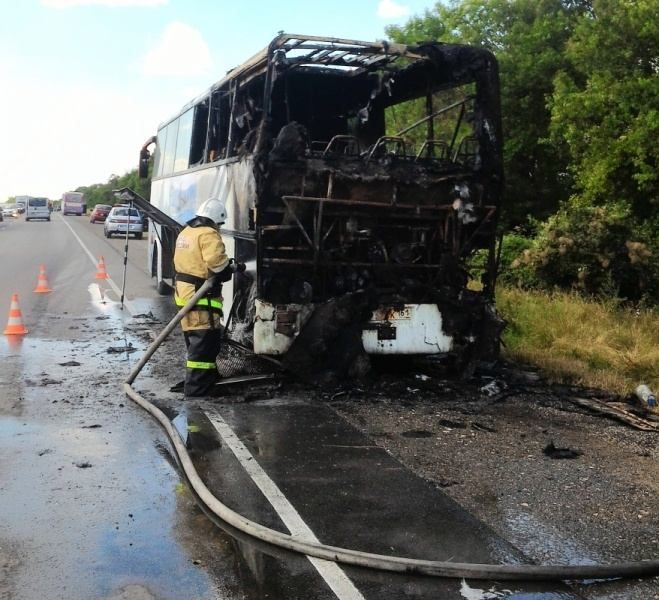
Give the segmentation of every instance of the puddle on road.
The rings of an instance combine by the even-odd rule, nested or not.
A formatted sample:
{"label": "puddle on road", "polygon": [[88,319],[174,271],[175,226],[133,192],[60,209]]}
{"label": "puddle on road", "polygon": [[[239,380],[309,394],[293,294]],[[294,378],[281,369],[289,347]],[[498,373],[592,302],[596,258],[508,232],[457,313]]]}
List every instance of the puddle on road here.
{"label": "puddle on road", "polygon": [[110,297],[115,295],[113,290],[109,288],[103,288],[97,283],[92,283],[87,287],[92,304],[103,312],[107,312],[120,304],[117,302]]}
{"label": "puddle on road", "polygon": [[[236,597],[227,594],[202,565],[210,561],[204,543],[182,543],[184,536],[194,537],[196,512],[181,508],[177,494],[178,474],[161,458],[155,443],[164,437],[152,420],[123,396],[119,384],[129,369],[125,362],[139,360],[138,353],[107,354],[106,348],[126,343],[144,349],[144,341],[123,332],[125,318],[115,303],[106,320],[97,321],[98,311],[83,320],[90,326],[75,332],[76,339],[58,340],[27,337],[11,350],[7,343],[0,351],[4,357],[0,371],[0,382],[12,382],[23,399],[19,414],[0,416],[0,455],[2,459],[2,510],[0,514],[0,544],[10,541],[20,549],[21,565],[15,570],[13,599],[51,597],[106,598],[132,586],[144,587],[159,599]],[[79,321],[70,314],[57,319],[58,329]],[[75,360],[80,366],[61,365]],[[193,563],[200,554],[203,562]]]}
{"label": "puddle on road", "polygon": [[29,426],[23,419],[18,419],[11,417],[0,417],[0,436],[7,437],[15,435],[23,435],[31,433],[35,428]]}
{"label": "puddle on road", "polygon": [[[140,423],[106,422],[104,427],[85,430],[50,420],[48,424],[27,425],[23,419],[0,418],[5,456],[12,456],[12,469],[3,482],[3,536],[16,540],[30,540],[38,530],[38,545],[27,549],[29,555],[21,579],[21,593],[28,597],[49,597],[50,590],[69,589],[73,597],[103,597],[128,584],[145,583],[160,598],[213,597],[212,586],[207,574],[192,565],[190,555],[177,541],[178,533],[173,526],[181,517],[175,493],[178,477],[161,458],[150,440],[153,432],[145,431]],[[90,464],[89,469],[78,468],[80,464]]]}
{"label": "puddle on road", "polygon": [[564,537],[528,513],[511,511],[506,514],[505,519],[507,526],[514,534],[513,542],[524,552],[530,556],[541,557],[541,562],[546,560],[555,563],[570,565],[595,565],[603,562],[601,557],[596,556],[586,548],[577,543],[574,539]]}
{"label": "puddle on road", "polygon": [[0,344],[0,356],[7,357],[13,357],[20,356],[22,349],[24,338],[22,335],[10,335],[8,336],[3,336],[2,341]]}

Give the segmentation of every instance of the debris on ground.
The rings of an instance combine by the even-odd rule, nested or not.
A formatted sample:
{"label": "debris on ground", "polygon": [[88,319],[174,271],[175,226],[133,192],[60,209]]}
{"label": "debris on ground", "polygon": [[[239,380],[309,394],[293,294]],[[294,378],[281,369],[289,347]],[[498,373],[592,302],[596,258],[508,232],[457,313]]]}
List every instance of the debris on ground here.
{"label": "debris on ground", "polygon": [[616,402],[605,402],[591,398],[573,397],[568,399],[570,402],[589,409],[600,414],[604,415],[625,423],[636,429],[643,431],[659,431],[659,423],[655,423],[648,419],[631,412],[624,403]]}
{"label": "debris on ground", "polygon": [[496,433],[497,429],[493,427],[477,422],[472,422],[470,427],[474,430],[478,431],[482,431],[492,433]]}
{"label": "debris on ground", "polygon": [[58,363],[60,367],[61,366],[68,367],[76,366],[80,366],[82,364],[78,362],[73,360],[66,362],[62,363]]}
{"label": "debris on ground", "polygon": [[645,384],[641,384],[635,389],[635,394],[642,407],[647,410],[652,411],[657,411],[657,400],[655,395],[649,387]]}
{"label": "debris on ground", "polygon": [[505,384],[496,380],[491,380],[491,381],[480,387],[479,390],[480,393],[489,397],[493,397],[498,395],[505,390]]}
{"label": "debris on ground", "polygon": [[432,432],[425,430],[411,430],[407,431],[401,432],[401,436],[408,438],[428,438],[433,436]]}
{"label": "debris on ground", "polygon": [[155,323],[159,323],[160,321],[152,312],[152,311],[147,312],[149,313],[143,313],[137,314],[132,317],[135,319],[145,319],[151,321]]}
{"label": "debris on ground", "polygon": [[543,449],[543,453],[550,458],[555,459],[574,459],[582,455],[583,453],[577,450],[574,450],[570,448],[559,448],[555,446],[553,440]]}
{"label": "debris on ground", "polygon": [[272,389],[261,389],[259,390],[250,390],[244,394],[243,399],[246,402],[268,399],[274,397],[274,393]]}
{"label": "debris on ground", "polygon": [[456,421],[448,419],[440,419],[437,423],[441,426],[453,429],[467,429],[467,424],[463,422]]}
{"label": "debris on ground", "polygon": [[132,343],[128,343],[128,345],[124,346],[112,347],[108,347],[106,351],[108,353],[121,353],[125,352],[128,353],[133,352],[138,350],[137,348],[132,345]]}
{"label": "debris on ground", "polygon": [[76,467],[84,469],[93,467],[92,466],[92,464],[88,462],[84,461],[86,462],[82,462],[74,463]]}

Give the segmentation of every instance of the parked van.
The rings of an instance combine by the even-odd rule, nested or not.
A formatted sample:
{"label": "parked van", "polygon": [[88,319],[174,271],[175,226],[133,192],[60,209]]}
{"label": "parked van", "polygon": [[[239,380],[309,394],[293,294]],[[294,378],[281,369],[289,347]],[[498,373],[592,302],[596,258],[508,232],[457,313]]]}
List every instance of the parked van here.
{"label": "parked van", "polygon": [[30,197],[27,202],[26,215],[26,221],[33,219],[44,219],[50,222],[50,213],[51,215],[48,199],[43,197]]}

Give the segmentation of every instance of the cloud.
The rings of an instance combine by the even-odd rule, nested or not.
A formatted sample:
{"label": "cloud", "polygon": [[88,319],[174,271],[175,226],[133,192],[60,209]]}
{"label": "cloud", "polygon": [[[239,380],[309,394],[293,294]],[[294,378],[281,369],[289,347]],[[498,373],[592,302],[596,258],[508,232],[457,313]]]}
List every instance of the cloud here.
{"label": "cloud", "polygon": [[173,22],[166,27],[155,47],[150,50],[145,57],[142,66],[143,75],[158,76],[162,75],[169,76],[195,76],[207,73],[212,67],[212,60],[209,48],[199,31],[188,25],[178,22]]}
{"label": "cloud", "polygon": [[[6,143],[0,145],[0,162],[3,166],[3,175],[0,179],[0,202],[10,195],[31,195],[59,198],[63,192],[78,186],[107,181],[111,173],[121,174],[136,167],[139,149],[147,138],[155,132],[158,119],[169,112],[156,92],[150,97],[143,97],[131,91],[119,91],[84,85],[73,85],[19,77],[0,78],[1,89],[11,89],[13,93],[0,96],[0,130]],[[44,89],[48,89],[48,101],[44,103]]]}
{"label": "cloud", "polygon": [[396,3],[395,0],[380,0],[377,10],[378,17],[386,19],[394,19],[406,16],[410,14],[410,7]]}
{"label": "cloud", "polygon": [[141,7],[154,7],[168,4],[168,0],[41,0],[42,6],[58,9],[64,9],[82,6],[126,7],[138,6]]}

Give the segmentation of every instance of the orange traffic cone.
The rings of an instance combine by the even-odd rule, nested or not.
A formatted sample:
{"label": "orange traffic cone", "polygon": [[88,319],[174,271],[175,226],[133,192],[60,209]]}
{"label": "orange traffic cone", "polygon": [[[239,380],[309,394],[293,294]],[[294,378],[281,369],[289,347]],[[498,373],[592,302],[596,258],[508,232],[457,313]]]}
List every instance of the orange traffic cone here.
{"label": "orange traffic cone", "polygon": [[4,335],[23,335],[27,333],[27,330],[24,325],[22,319],[22,314],[18,302],[18,294],[14,293],[12,296],[8,322],[7,326],[4,331]]}
{"label": "orange traffic cone", "polygon": [[33,291],[36,293],[48,293],[53,291],[49,287],[49,285],[47,280],[45,266],[40,264],[39,276],[38,277],[37,287]]}
{"label": "orange traffic cone", "polygon": [[108,279],[108,275],[106,271],[105,264],[103,256],[101,256],[98,263],[97,270],[95,278],[98,279]]}

